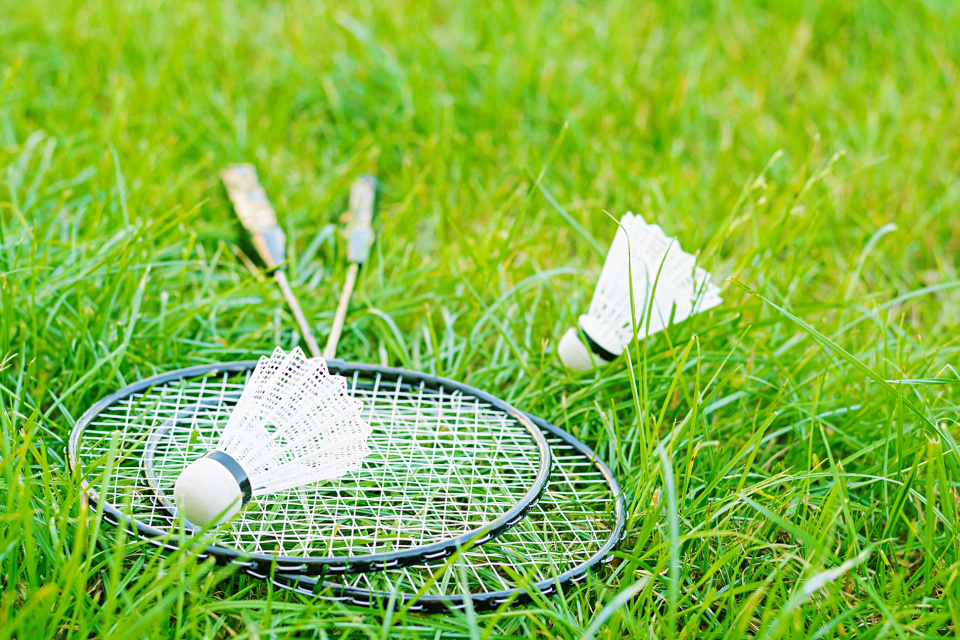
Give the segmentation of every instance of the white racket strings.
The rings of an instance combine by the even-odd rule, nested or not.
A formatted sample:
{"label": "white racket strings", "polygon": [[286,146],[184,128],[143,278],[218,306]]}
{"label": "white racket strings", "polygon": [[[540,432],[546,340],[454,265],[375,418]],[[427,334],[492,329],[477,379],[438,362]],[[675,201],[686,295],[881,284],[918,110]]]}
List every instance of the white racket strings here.
{"label": "white racket strings", "polygon": [[[528,497],[537,474],[547,479],[538,444],[514,418],[471,395],[411,385],[379,375],[363,376],[355,374],[348,378],[349,393],[363,403],[361,418],[371,427],[370,452],[359,471],[351,471],[333,480],[256,497],[230,524],[216,531],[216,543],[242,552],[310,556],[375,554],[425,546],[476,531]],[[217,445],[217,439],[242,392],[247,375],[223,373],[159,385],[117,401],[93,417],[76,443],[76,459],[86,478],[95,478],[107,455],[114,433],[121,447],[103,499],[140,525],[162,532],[175,532],[177,524],[170,504],[162,496],[171,496],[176,478],[189,463]],[[152,474],[156,488],[147,480]]]}

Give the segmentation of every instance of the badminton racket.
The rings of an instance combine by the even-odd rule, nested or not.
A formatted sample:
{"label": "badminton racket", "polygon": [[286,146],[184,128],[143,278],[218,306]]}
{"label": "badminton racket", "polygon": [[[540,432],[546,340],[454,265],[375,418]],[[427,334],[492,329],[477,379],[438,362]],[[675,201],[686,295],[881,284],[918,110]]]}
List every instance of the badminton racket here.
{"label": "badminton racket", "polygon": [[[489,394],[460,383],[400,369],[328,361],[330,372],[345,377],[350,394],[364,402],[362,417],[374,428],[367,442],[372,451],[359,470],[330,481],[256,497],[228,524],[208,532],[210,539],[202,555],[213,555],[221,563],[235,562],[251,574],[286,576],[367,572],[439,560],[464,546],[483,544],[519,522],[540,497],[550,476],[550,450],[543,433],[521,412]],[[212,448],[256,363],[251,361],[193,367],[155,376],[130,385],[95,404],[76,422],[68,446],[68,460],[92,503],[102,505],[105,519],[157,544],[175,549],[185,522],[177,516],[172,500],[174,482],[186,466]]]}
{"label": "badminton racket", "polygon": [[549,595],[584,581],[591,571],[597,572],[610,560],[625,531],[625,500],[611,471],[588,447],[568,433],[538,418],[529,416],[546,437],[552,451],[553,470],[544,495],[522,522],[491,542],[465,550],[460,556],[441,565],[400,568],[376,574],[334,577],[328,579],[275,577],[274,584],[300,593],[367,607],[385,607],[392,597],[412,611],[436,612],[463,609],[468,603],[477,611],[507,604],[516,605],[530,601],[536,594]]}

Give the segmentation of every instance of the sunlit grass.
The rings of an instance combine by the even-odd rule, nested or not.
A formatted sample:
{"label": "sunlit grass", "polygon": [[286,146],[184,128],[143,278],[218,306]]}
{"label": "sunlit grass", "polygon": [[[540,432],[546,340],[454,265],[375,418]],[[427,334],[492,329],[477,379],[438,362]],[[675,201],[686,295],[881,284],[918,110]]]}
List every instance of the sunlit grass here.
{"label": "sunlit grass", "polygon": [[[0,638],[88,637],[549,638],[906,638],[952,635],[960,622],[958,394],[960,295],[960,13],[954,3],[654,4],[631,3],[341,4],[307,3],[0,2]],[[377,246],[362,273],[338,354],[346,358],[438,373],[490,391],[578,435],[611,465],[626,490],[630,530],[610,570],[579,588],[520,609],[425,616],[363,609],[287,593],[179,553],[163,556],[92,518],[64,464],[65,439],[75,420],[95,399],[147,375],[193,364],[242,359],[297,340],[281,297],[254,264],[219,186],[217,170],[238,160],[255,162],[288,235],[291,278],[321,339],[330,327],[344,269],[338,219],[354,176],[375,172],[384,184]],[[629,209],[661,224],[725,284],[723,306],[642,344],[601,372],[572,377],[557,366],[555,342],[587,304],[616,217]]]}

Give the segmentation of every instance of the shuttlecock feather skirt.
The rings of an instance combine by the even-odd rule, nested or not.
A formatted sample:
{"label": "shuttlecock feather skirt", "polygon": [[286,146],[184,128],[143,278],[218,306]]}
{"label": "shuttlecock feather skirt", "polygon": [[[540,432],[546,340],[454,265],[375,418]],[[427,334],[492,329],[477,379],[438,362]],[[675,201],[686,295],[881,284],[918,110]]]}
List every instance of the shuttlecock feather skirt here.
{"label": "shuttlecock feather skirt", "polygon": [[298,347],[288,354],[279,348],[269,357],[260,359],[213,450],[187,467],[177,480],[174,491],[175,499],[187,520],[197,525],[228,519],[253,497],[335,478],[360,469],[362,461],[370,452],[366,442],[372,428],[360,417],[362,403],[348,395],[346,382],[341,376],[331,375],[323,358],[307,358]]}
{"label": "shuttlecock feather skirt", "polygon": [[570,368],[579,371],[592,368],[595,364],[615,360],[635,335],[650,336],[676,322],[680,322],[695,314],[720,304],[719,288],[709,282],[710,274],[696,264],[696,257],[683,251],[675,239],[668,237],[659,226],[647,224],[641,216],[627,212],[622,218],[601,271],[588,311],[578,318],[578,329],[570,328],[561,339],[558,348],[561,361]]}

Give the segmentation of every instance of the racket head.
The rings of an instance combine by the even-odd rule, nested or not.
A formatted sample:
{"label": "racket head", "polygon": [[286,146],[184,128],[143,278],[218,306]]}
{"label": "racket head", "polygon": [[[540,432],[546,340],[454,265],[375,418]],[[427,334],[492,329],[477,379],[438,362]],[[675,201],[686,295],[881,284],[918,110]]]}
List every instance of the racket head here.
{"label": "racket head", "polygon": [[[329,360],[330,372],[344,376],[351,394],[365,402],[363,416],[375,429],[368,442],[372,450],[361,470],[331,481],[256,497],[228,526],[204,533],[212,536],[200,556],[213,556],[221,563],[234,563],[252,574],[271,573],[288,576],[371,572],[443,559],[465,545],[483,544],[517,523],[541,497],[550,475],[550,449],[542,432],[521,412],[489,394],[461,383],[408,370]],[[132,384],[97,402],[76,422],[68,444],[68,461],[92,504],[102,506],[105,520],[169,550],[197,541],[187,523],[177,517],[172,501],[173,485],[180,470],[213,446],[257,361],[246,361],[190,367],[154,376]],[[112,475],[96,478],[113,457]]]}
{"label": "racket head", "polygon": [[[520,524],[486,545],[463,550],[460,556],[439,564],[400,568],[374,575],[336,576],[330,578],[274,576],[272,581],[277,586],[303,594],[358,606],[384,608],[393,597],[398,604],[416,612],[446,612],[463,609],[469,604],[475,610],[491,609],[507,603],[518,605],[531,601],[533,594],[552,595],[566,586],[583,582],[591,571],[597,570],[610,561],[625,532],[626,504],[619,485],[611,470],[591,449],[569,433],[537,417],[528,414],[529,419],[544,433],[552,450],[553,470],[544,495]],[[457,578],[461,575],[467,578],[466,585]]]}

